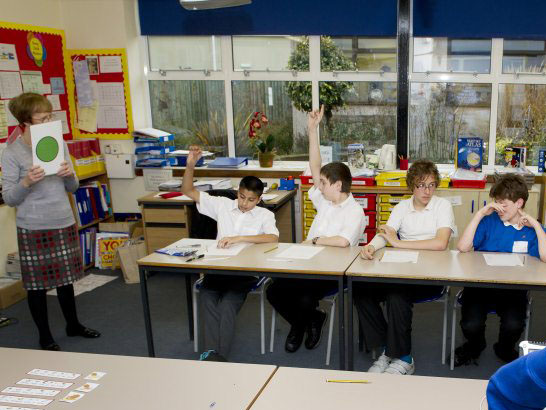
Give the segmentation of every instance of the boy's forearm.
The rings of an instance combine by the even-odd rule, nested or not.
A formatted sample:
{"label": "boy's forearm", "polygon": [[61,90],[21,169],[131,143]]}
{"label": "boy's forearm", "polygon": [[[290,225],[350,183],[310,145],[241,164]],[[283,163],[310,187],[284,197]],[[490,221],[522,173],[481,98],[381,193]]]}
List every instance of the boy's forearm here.
{"label": "boy's forearm", "polygon": [[188,196],[190,196],[195,190],[193,183],[194,167],[193,165],[188,165],[185,170],[184,172],[182,186],[182,193]]}
{"label": "boy's forearm", "polygon": [[320,153],[318,138],[317,129],[309,129],[309,163],[312,173],[319,172],[322,164]]}
{"label": "boy's forearm", "polygon": [[345,238],[341,236],[333,236],[329,237],[321,237],[317,240],[316,244],[319,245],[329,246],[340,247],[346,247],[350,246],[350,242]]}
{"label": "boy's forearm", "polygon": [[544,230],[538,221],[534,221],[537,223],[534,226],[534,227],[537,237],[539,252],[540,259],[542,262],[546,262],[546,234]]}
{"label": "boy's forearm", "polygon": [[398,240],[394,243],[392,245],[397,248],[405,249],[426,250],[434,250],[438,251],[445,250],[449,242],[444,240],[440,238],[435,238],[431,239],[425,240],[420,240],[406,241]]}

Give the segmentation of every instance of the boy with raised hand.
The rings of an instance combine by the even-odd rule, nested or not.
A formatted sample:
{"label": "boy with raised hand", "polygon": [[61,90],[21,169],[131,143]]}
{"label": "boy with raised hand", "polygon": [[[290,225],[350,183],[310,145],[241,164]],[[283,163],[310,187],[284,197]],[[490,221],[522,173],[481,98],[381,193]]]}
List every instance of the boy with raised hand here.
{"label": "boy with raised hand", "polygon": [[[350,169],[342,162],[335,162],[322,166],[317,131],[318,126],[323,116],[324,105],[320,111],[316,110],[310,113],[308,117],[309,147],[309,163],[314,185],[309,191],[309,197],[317,211],[307,238],[314,245],[343,247],[356,246],[365,227],[364,210],[355,200],[350,192],[352,180]],[[337,288],[331,281],[302,279],[275,279],[267,291],[268,300],[280,315],[288,321],[291,327],[285,343],[285,350],[290,353],[299,350],[306,333],[305,348],[315,349],[319,344],[327,314],[317,309],[320,300]]]}
{"label": "boy with raised hand", "polygon": [[[186,168],[183,179],[182,192],[194,200],[200,213],[217,221],[217,231],[218,247],[225,248],[240,242],[255,243],[269,243],[278,242],[279,234],[273,213],[265,208],[256,206],[260,201],[263,192],[264,186],[261,180],[253,176],[246,176],[240,182],[236,201],[223,197],[216,197],[197,190],[193,184],[193,178],[195,165],[202,155],[199,147],[192,146],[188,155]],[[201,290],[201,299],[203,308],[203,320],[205,328],[205,344],[207,351],[202,355],[202,359],[217,360],[225,360],[229,352],[234,332],[236,315],[241,308],[248,293],[259,280],[254,277],[244,276],[206,275]]]}
{"label": "boy with raised hand", "polygon": [[[411,352],[411,334],[413,301],[439,294],[441,287],[433,286],[374,283],[356,283],[354,291],[354,301],[368,348],[383,348],[382,353],[369,369],[368,372],[410,375],[414,373],[415,365]],[[407,175],[407,185],[413,194],[411,198],[402,201],[394,207],[386,225],[381,226],[373,240],[361,249],[361,258],[373,260],[374,253],[389,242],[394,248],[428,250],[446,250],[454,227],[454,217],[451,203],[443,198],[433,195],[440,182],[440,176],[435,164],[427,160],[417,160],[409,169]],[[381,301],[386,303],[387,321],[380,305]]]}
{"label": "boy with raised hand", "polygon": [[[522,177],[514,174],[508,174],[501,177],[491,188],[490,197],[494,200],[479,210],[466,228],[458,243],[458,248],[461,252],[476,251],[528,253],[532,256],[539,258],[542,262],[546,262],[546,235],[543,228],[537,220],[523,211],[528,195],[528,188]],[[505,362],[509,362],[519,357],[515,347],[525,326],[527,299],[527,291],[519,290],[465,287],[462,296],[461,328],[467,341],[455,350],[454,366],[466,365],[475,361],[486,347],[485,332],[485,324],[488,312],[492,310],[496,311],[501,320],[498,341],[493,347],[496,355]]]}

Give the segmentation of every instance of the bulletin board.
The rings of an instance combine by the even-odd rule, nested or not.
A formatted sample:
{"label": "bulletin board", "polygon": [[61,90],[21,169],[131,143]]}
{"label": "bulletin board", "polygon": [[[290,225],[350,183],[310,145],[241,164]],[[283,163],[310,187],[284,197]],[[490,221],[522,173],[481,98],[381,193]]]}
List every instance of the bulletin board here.
{"label": "bulletin board", "polygon": [[81,49],[79,50],[67,50],[67,60],[69,60],[74,92],[70,99],[70,106],[73,113],[72,129],[75,138],[126,139],[132,139],[133,125],[126,51],[122,49]]}
{"label": "bulletin board", "polygon": [[65,35],[63,30],[5,22],[0,22],[0,142],[4,142],[9,134],[14,130],[18,123],[9,111],[8,104],[10,100],[23,92],[37,92],[47,97],[52,104],[54,118],[63,120],[63,138],[69,140],[73,138],[69,95],[73,94],[72,87],[71,71],[65,57]]}

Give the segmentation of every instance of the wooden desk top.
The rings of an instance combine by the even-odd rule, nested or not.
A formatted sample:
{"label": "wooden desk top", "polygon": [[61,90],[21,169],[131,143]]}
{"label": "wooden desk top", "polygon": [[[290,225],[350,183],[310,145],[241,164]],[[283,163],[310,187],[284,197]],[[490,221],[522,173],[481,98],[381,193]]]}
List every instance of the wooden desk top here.
{"label": "wooden desk top", "polygon": [[267,253],[263,253],[277,245],[267,242],[266,244],[254,244],[242,250],[238,255],[220,260],[214,260],[212,256],[210,262],[205,258],[185,263],[183,258],[154,253],[138,260],[138,265],[149,266],[183,268],[196,268],[241,271],[264,272],[281,272],[305,274],[342,275],[357,256],[359,251],[358,247],[337,248],[331,247],[326,247],[313,258],[309,259],[292,259],[290,263],[285,260],[271,261],[283,250],[293,245],[288,243],[278,243],[278,249]]}
{"label": "wooden desk top", "polygon": [[53,402],[43,407],[49,410],[69,408],[71,404],[59,402],[68,392],[83,385],[85,376],[94,371],[102,371],[108,373],[97,382],[99,386],[72,405],[81,410],[122,408],[131,409],[247,409],[275,371],[277,366],[180,360],[74,353],[0,348],[0,360],[2,367],[0,374],[0,391],[7,387],[33,387],[14,384],[20,380],[26,378],[72,382],[71,380],[49,378],[27,375],[30,370],[37,368],[58,371],[81,373],[72,386],[58,394]]}
{"label": "wooden desk top", "polygon": [[[480,403],[486,392],[487,380],[478,380],[414,376],[403,376],[330,370],[280,367],[251,408],[253,410],[301,409],[326,410],[336,409],[351,410],[398,410],[402,409],[417,410],[445,410],[480,409]],[[327,383],[328,379],[369,380],[370,384],[342,383]],[[481,409],[487,409],[486,400]]]}
{"label": "wooden desk top", "polygon": [[[164,199],[160,197],[156,197],[157,192],[137,199],[138,205],[152,205],[173,206],[175,207],[192,204],[195,202],[191,200]],[[267,208],[275,208],[283,204],[295,196],[297,191],[295,190],[288,191],[280,190],[274,190],[267,192],[278,196],[270,200],[264,202]]]}
{"label": "wooden desk top", "polygon": [[517,285],[533,285],[546,286],[546,264],[534,257],[526,255],[524,266],[510,267],[498,267],[486,265],[482,252],[473,252],[461,253],[457,251],[435,251],[419,250],[418,263],[384,263],[379,261],[386,250],[393,251],[404,251],[400,249],[385,248],[378,251],[374,259],[370,261],[359,257],[355,259],[345,274],[352,276],[380,277],[412,279],[437,280],[459,282],[478,282]]}

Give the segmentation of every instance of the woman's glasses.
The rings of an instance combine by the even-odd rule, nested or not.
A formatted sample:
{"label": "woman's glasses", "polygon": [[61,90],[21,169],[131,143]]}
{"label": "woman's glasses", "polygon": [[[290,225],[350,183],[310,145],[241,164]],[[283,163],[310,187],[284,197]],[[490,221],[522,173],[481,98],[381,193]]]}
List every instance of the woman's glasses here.
{"label": "woman's glasses", "polygon": [[35,116],[31,117],[33,124],[40,124],[44,123],[49,122],[53,119],[53,117],[51,113],[45,114],[45,113],[40,116]]}

